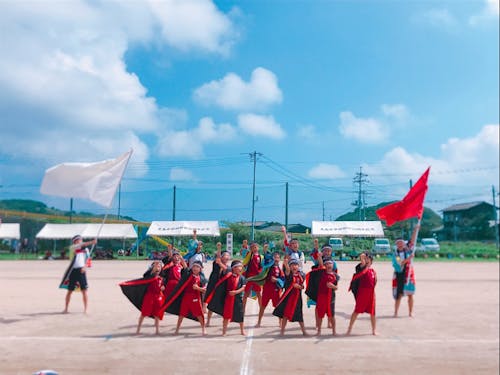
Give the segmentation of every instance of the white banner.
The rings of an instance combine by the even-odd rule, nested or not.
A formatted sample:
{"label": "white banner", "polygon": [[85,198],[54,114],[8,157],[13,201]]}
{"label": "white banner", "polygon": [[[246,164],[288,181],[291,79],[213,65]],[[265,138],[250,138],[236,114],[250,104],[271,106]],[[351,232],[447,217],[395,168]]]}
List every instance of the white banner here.
{"label": "white banner", "polygon": [[0,238],[5,239],[20,239],[20,224],[18,223],[2,223],[0,219]]}
{"label": "white banner", "polygon": [[334,237],[336,236],[341,237],[345,236],[356,237],[384,237],[383,227],[380,221],[312,221],[312,236],[330,236]]}
{"label": "white banner", "polygon": [[147,232],[147,236],[189,236],[193,235],[193,231],[195,228],[197,232],[197,236],[220,236],[220,233],[218,221],[153,221],[150,226]]}
{"label": "white banner", "polygon": [[63,163],[50,168],[46,170],[40,189],[41,193],[51,195],[69,198],[82,198],[90,200],[108,208],[110,207],[132,152],[131,150],[117,158],[93,163]]}

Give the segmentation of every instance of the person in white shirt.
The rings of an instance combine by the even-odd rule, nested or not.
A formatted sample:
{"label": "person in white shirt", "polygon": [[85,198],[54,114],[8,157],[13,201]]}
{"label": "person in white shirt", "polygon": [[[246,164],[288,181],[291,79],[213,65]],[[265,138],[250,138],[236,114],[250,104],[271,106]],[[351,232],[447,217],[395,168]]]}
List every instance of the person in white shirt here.
{"label": "person in white shirt", "polygon": [[65,299],[65,308],[63,313],[68,313],[68,309],[72,294],[78,284],[81,290],[82,294],[84,309],[84,313],[87,313],[88,298],[87,293],[88,285],[86,277],[86,264],[90,254],[88,248],[85,246],[96,244],[96,239],[90,241],[84,242],[80,235],[77,235],[72,238],[72,244],[70,247],[70,253],[75,252],[70,266],[68,290]]}

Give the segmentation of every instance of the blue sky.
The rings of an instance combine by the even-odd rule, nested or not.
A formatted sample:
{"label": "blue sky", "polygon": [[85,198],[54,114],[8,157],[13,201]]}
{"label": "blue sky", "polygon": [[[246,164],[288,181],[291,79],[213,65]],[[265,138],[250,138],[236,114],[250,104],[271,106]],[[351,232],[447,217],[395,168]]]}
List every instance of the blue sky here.
{"label": "blue sky", "polygon": [[[426,205],[438,211],[452,204],[480,200],[492,201],[491,187],[499,189],[499,1],[237,1],[175,0],[167,1],[36,1],[0,1],[0,184],[0,198],[36,199],[61,209],[69,209],[69,200],[39,194],[44,169],[65,161],[97,161],[115,157],[133,147],[134,153],[121,186],[120,213],[143,221],[172,219],[173,186],[177,186],[176,215],[177,220],[251,220],[253,165],[248,154],[257,150],[255,220],[285,221],[285,183],[289,184],[289,222],[310,225],[311,220],[332,219],[352,210],[357,188],[352,181],[360,167],[367,176],[365,203],[371,205],[402,198],[410,185],[431,165]],[[101,213],[106,210],[86,201],[75,199],[74,210]],[[117,199],[110,212],[117,213]]]}

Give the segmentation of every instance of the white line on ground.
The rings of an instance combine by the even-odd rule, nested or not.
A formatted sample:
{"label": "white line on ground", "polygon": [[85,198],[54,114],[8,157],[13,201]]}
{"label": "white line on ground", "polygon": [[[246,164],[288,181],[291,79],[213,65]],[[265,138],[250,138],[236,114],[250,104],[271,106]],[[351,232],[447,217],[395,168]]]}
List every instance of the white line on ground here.
{"label": "white line on ground", "polygon": [[250,365],[251,351],[252,346],[253,338],[254,327],[256,323],[255,318],[256,307],[258,304],[254,303],[257,301],[251,301],[250,299],[246,302],[250,302],[252,306],[252,314],[254,317],[250,323],[250,327],[247,333],[246,345],[244,350],[243,355],[242,361],[240,369],[240,375],[250,375],[251,373]]}

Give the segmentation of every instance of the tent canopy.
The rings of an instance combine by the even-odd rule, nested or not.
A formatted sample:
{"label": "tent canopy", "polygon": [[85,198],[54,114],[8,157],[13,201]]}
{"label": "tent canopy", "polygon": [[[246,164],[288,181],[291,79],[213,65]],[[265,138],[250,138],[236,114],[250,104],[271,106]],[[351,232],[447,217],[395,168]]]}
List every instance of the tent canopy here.
{"label": "tent canopy", "polygon": [[[87,239],[96,238],[98,232],[101,225],[96,223],[66,224],[51,224],[49,223],[44,226],[36,236],[37,239],[69,239],[78,234]],[[99,238],[104,239],[137,239],[137,234],[132,224],[104,224],[99,234]]]}
{"label": "tent canopy", "polygon": [[343,237],[347,236],[354,237],[384,237],[384,232],[380,221],[312,221],[312,236],[334,236]]}
{"label": "tent canopy", "polygon": [[220,236],[219,221],[153,221],[150,226],[147,232],[147,236],[190,236],[193,234],[193,230],[196,229],[198,236]]}
{"label": "tent canopy", "polygon": [[0,223],[0,238],[5,239],[20,239],[20,224],[18,223]]}

